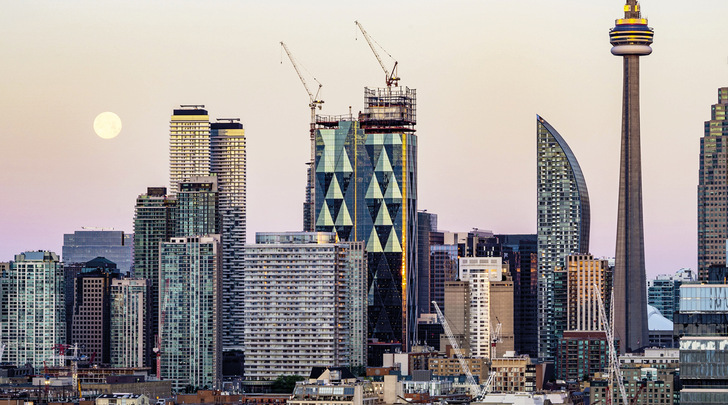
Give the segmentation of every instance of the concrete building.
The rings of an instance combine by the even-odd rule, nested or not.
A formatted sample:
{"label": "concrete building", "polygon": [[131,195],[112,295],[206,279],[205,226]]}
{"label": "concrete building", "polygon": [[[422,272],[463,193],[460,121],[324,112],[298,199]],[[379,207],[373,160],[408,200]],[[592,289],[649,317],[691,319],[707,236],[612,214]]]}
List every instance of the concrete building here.
{"label": "concrete building", "polygon": [[[454,337],[457,341],[459,347],[469,354],[470,350],[470,345],[471,297],[469,281],[451,281],[445,283],[444,290],[444,309],[442,309],[444,315],[447,320]],[[440,351],[444,353],[446,346],[451,344],[448,339],[444,334],[440,336]]]}
{"label": "concrete building", "polygon": [[112,367],[135,368],[145,367],[149,346],[152,341],[148,335],[151,330],[150,324],[151,320],[151,306],[149,301],[150,293],[150,280],[142,279],[117,279],[111,281],[111,305],[110,362]]}
{"label": "concrete building", "polygon": [[220,235],[173,238],[168,242],[160,242],[160,303],[159,326],[161,346],[161,378],[173,380],[173,389],[179,390],[189,386],[197,388],[216,388],[221,385],[222,369],[221,322],[221,267]]}
{"label": "concrete building", "polygon": [[[459,265],[460,279],[468,283],[470,294],[470,317],[469,321],[470,353],[475,357],[494,358],[508,351],[513,351],[514,344],[513,327],[513,283],[508,278],[508,269],[503,265],[501,257],[495,258],[460,258]],[[499,323],[501,324],[501,334],[500,341],[497,345],[497,352],[493,352],[491,344],[492,334]]]}
{"label": "concrete building", "polygon": [[640,146],[639,57],[651,54],[653,31],[648,25],[647,19],[641,17],[640,6],[636,0],[627,0],[624,10],[624,19],[618,19],[614,28],[610,30],[610,42],[613,46],[611,51],[613,55],[623,57],[623,104],[619,199],[617,225],[617,238],[614,277],[614,325],[616,337],[623,341],[622,350],[629,352],[637,351],[649,341],[648,331],[643,220],[641,157]]}
{"label": "concrete building", "polygon": [[[433,376],[438,377],[458,377],[463,375],[462,367],[458,359],[451,350],[448,357],[429,358],[428,363],[428,369],[432,371]],[[488,359],[480,357],[478,358],[471,357],[465,352],[464,359],[474,377],[476,377],[481,384],[487,381],[489,373]]]}
{"label": "concrete building", "polygon": [[44,363],[56,355],[53,346],[66,343],[66,335],[63,267],[57,254],[45,251],[19,253],[10,264],[8,271],[2,275],[0,282],[2,302],[0,306],[1,326],[0,334],[6,347],[3,360],[19,366],[29,363],[36,369],[42,368]]}
{"label": "concrete building", "polygon": [[592,255],[569,255],[567,259],[568,285],[567,312],[567,331],[595,331],[604,330],[599,315],[599,302],[594,287],[598,285],[600,298],[605,307],[605,313],[609,313],[609,307],[611,299],[611,272],[607,260],[599,259],[594,259]]}
{"label": "concrete building", "polygon": [[680,298],[680,286],[683,281],[678,279],[673,275],[658,275],[653,279],[648,281],[648,305],[655,307],[663,316],[672,321],[674,313],[678,311]]}
{"label": "concrete building", "polygon": [[315,230],[326,232],[335,232],[341,241],[365,241],[370,272],[368,290],[372,292],[368,310],[368,332],[370,338],[383,342],[400,342],[405,349],[415,344],[417,283],[417,178],[416,91],[405,87],[392,88],[365,88],[364,112],[360,113],[358,121],[348,117],[317,117],[315,133]]}
{"label": "concrete building", "polygon": [[146,333],[147,341],[145,345],[145,365],[150,367],[157,362],[153,358],[152,350],[154,338],[158,336],[159,314],[159,246],[161,242],[168,242],[174,235],[175,227],[174,220],[174,214],[177,204],[177,199],[167,195],[167,189],[163,187],[148,187],[146,193],[138,196],[135,207],[134,224],[135,237],[134,244],[134,277],[147,280],[149,288],[149,295],[148,300],[150,307],[150,328]]}
{"label": "concrete building", "polygon": [[197,236],[219,234],[221,229],[221,220],[219,212],[219,192],[217,178],[213,176],[194,176],[179,184],[179,191],[177,195],[177,205],[173,216],[175,229],[174,233],[175,237]]}
{"label": "concrete building", "polygon": [[728,87],[718,88],[718,103],[711,106],[711,119],[705,122],[704,129],[704,135],[700,141],[700,161],[698,195],[698,270],[700,280],[707,280],[709,267],[714,264],[726,266],[726,240],[728,240],[728,229],[726,225],[728,218],[728,188],[725,183],[726,169],[728,162],[726,155],[728,142],[728,121],[726,114],[728,107]]}
{"label": "concrete building", "polygon": [[104,258],[96,258],[86,263],[80,273],[74,278],[73,299],[72,313],[66,315],[71,317],[71,335],[67,340],[72,344],[77,344],[84,350],[80,353],[94,358],[95,362],[102,364],[111,364],[111,284],[114,279],[120,278],[120,274],[116,264]]}
{"label": "concrete building", "polygon": [[333,366],[360,367],[366,364],[366,256],[363,242],[338,242],[335,233],[290,232],[286,233],[256,233],[256,244],[246,246],[245,253],[245,363],[246,378],[252,380],[272,380],[281,375],[304,375],[313,367]]}
{"label": "concrete building", "polygon": [[532,363],[528,356],[508,356],[501,358],[495,358],[491,360],[491,372],[495,372],[492,389],[493,392],[509,393],[524,392],[532,392],[536,391],[536,367]]}
{"label": "concrete building", "polygon": [[141,394],[121,393],[115,394],[103,394],[97,397],[95,401],[95,405],[115,405],[119,404],[126,405],[149,405],[150,402],[148,396]]}
{"label": "concrete building", "polygon": [[538,323],[538,358],[547,361],[553,361],[556,355],[556,349],[564,327],[557,320],[556,285],[556,271],[565,269],[567,256],[571,254],[589,254],[590,218],[590,203],[585,179],[575,156],[562,136],[543,117],[537,116],[537,192],[538,214],[537,232],[538,244],[538,297],[537,301]]}
{"label": "concrete building", "polygon": [[210,124],[210,172],[216,176],[219,190],[219,213],[221,221],[222,244],[223,310],[223,346],[224,350],[242,350],[244,330],[243,325],[243,286],[244,262],[243,253],[246,240],[246,142],[244,128],[238,119],[226,119]]}
{"label": "concrete building", "polygon": [[181,105],[179,109],[174,109],[170,121],[170,145],[169,149],[170,163],[170,194],[175,195],[179,190],[179,184],[195,176],[208,176],[210,172],[210,125],[208,112],[203,105]]}
{"label": "concrete building", "polygon": [[98,257],[103,257],[116,264],[118,269],[124,274],[128,274],[133,270],[134,250],[134,234],[126,234],[122,231],[109,230],[98,228],[84,228],[80,231],[76,231],[71,234],[64,234],[64,241],[62,249],[62,259],[64,264],[85,263]]}

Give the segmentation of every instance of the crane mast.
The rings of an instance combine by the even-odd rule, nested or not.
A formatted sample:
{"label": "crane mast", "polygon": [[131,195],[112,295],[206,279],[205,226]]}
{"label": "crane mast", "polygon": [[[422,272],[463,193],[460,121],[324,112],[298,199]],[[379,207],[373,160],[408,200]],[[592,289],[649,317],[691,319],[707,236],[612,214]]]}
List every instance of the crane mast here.
{"label": "crane mast", "polygon": [[281,41],[279,45],[284,49],[309,97],[310,119],[310,160],[308,164],[308,194],[307,198],[309,221],[309,228],[304,231],[314,231],[315,207],[315,137],[316,115],[316,109],[321,109],[324,102],[318,98],[322,85],[318,80],[314,79],[318,83],[318,87],[315,96],[311,91],[305,79],[286,44]]}
{"label": "crane mast", "polygon": [[[598,304],[599,310],[599,315],[602,322],[608,343],[609,357],[609,388],[611,389],[613,385],[613,379],[617,380],[623,405],[629,403],[626,392],[622,375],[617,354],[615,350],[614,341],[613,325],[607,317],[600,290],[598,286],[594,283],[593,287]],[[610,392],[610,404],[613,395]]]}
{"label": "crane mast", "polygon": [[362,33],[370,48],[374,54],[381,67],[385,74],[385,78],[387,87],[391,87],[393,84],[396,88],[400,79],[397,75],[397,70],[398,62],[395,60],[393,68],[391,72],[387,69],[383,62],[372,41],[373,41],[367,32],[359,22],[355,20],[355,23],[358,27]]}

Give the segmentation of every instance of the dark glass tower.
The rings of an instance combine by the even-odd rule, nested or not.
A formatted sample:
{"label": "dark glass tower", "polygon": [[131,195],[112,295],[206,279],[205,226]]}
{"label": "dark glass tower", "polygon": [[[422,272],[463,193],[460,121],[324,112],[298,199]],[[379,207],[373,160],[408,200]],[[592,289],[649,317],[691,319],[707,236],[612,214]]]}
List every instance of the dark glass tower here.
{"label": "dark glass tower", "polygon": [[585,180],[577,159],[564,139],[544,118],[537,116],[537,214],[538,307],[538,358],[547,361],[554,361],[559,340],[566,326],[565,310],[566,306],[566,260],[569,255],[578,253],[585,254],[589,253],[590,219],[590,201]]}
{"label": "dark glass tower", "polygon": [[341,241],[366,241],[368,271],[368,336],[383,342],[399,342],[407,346],[415,341],[417,280],[417,212],[416,159],[417,137],[415,133],[416,94],[414,89],[400,88],[365,89],[365,109],[357,121],[349,117],[317,117],[315,167],[315,226],[317,231],[336,232]]}
{"label": "dark glass tower", "polygon": [[726,240],[728,240],[728,187],[726,183],[726,170],[728,163],[728,121],[725,116],[728,109],[728,87],[718,89],[718,103],[713,105],[711,111],[711,120],[705,123],[704,136],[700,141],[700,162],[698,196],[698,263],[700,280],[707,280],[710,266],[716,264],[724,265],[726,261]]}
{"label": "dark glass tower", "polygon": [[652,51],[650,46],[653,36],[653,30],[647,26],[647,19],[641,18],[640,7],[636,0],[627,0],[624,18],[616,20],[616,25],[610,32],[610,41],[613,46],[612,54],[623,57],[623,108],[621,146],[620,179],[614,281],[614,321],[615,337],[623,342],[619,347],[631,353],[648,344],[648,332],[643,220],[640,137],[639,78],[639,57],[649,55]]}

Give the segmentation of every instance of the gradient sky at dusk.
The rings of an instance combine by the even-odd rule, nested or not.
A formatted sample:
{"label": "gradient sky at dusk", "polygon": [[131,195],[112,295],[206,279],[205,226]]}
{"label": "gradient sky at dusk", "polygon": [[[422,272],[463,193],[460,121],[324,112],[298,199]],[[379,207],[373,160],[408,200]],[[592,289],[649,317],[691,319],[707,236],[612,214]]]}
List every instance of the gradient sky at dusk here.
{"label": "gradient sky at dusk", "polygon": [[[611,55],[607,32],[622,13],[623,0],[497,0],[249,1],[68,1],[9,2],[0,15],[0,152],[0,262],[22,251],[44,249],[60,252],[63,234],[89,226],[131,231],[135,198],[149,186],[168,185],[168,124],[172,109],[179,104],[206,104],[212,118],[240,117],[246,128],[248,147],[248,241],[256,231],[300,230],[308,145],[308,98],[278,42],[285,41],[299,62],[323,84],[324,114],[343,114],[362,110],[363,86],[384,86],[384,76],[353,20],[359,20],[375,40],[399,60],[401,84],[418,89],[419,207],[439,215],[440,230],[464,231],[476,227],[503,233],[536,233],[536,113],[548,120],[570,144],[586,176],[592,205],[591,252],[599,257],[614,255],[620,133],[622,61]],[[700,138],[719,86],[728,86],[727,1],[644,0],[641,8],[655,31],[654,54],[641,59],[642,143],[647,275],[696,266],[696,195]],[[111,110],[121,117],[124,129],[116,139],[102,140],[91,128],[96,114]]]}

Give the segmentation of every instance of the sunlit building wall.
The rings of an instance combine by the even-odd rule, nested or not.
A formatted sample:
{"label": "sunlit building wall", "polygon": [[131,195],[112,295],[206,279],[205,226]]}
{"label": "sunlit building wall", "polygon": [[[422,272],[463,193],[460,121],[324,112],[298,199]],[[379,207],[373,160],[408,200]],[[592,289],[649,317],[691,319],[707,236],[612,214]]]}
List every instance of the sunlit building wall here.
{"label": "sunlit building wall", "polygon": [[203,105],[183,105],[173,111],[170,121],[170,147],[169,151],[170,161],[170,194],[174,195],[178,192],[180,183],[189,179],[194,176],[207,176],[210,172],[210,125],[208,112]]}

